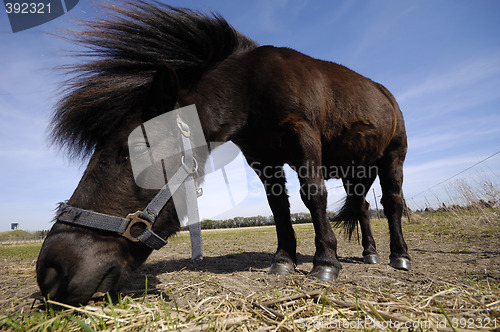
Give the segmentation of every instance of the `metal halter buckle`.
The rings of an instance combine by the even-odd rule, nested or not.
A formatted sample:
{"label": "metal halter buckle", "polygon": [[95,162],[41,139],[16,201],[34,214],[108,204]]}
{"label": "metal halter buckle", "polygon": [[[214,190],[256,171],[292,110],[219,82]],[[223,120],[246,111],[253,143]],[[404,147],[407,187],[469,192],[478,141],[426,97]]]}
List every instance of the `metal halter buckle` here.
{"label": "metal halter buckle", "polygon": [[132,226],[138,223],[140,223],[144,224],[146,228],[151,230],[152,228],[152,222],[151,222],[140,217],[142,213],[142,211],[138,211],[134,213],[132,213],[127,215],[126,219],[129,219],[130,221],[126,229],[123,233],[118,234],[128,239],[133,242],[138,242],[141,241],[137,238],[132,236],[130,232]]}

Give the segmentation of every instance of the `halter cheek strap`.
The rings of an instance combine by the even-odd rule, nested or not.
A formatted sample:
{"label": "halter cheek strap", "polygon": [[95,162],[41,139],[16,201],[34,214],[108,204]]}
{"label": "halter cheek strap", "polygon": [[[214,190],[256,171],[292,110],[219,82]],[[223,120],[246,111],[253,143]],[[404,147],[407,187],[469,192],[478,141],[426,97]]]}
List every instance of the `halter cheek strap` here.
{"label": "halter cheek strap", "polygon": [[[61,222],[117,233],[133,242],[140,242],[152,249],[159,249],[166,245],[167,241],[155,233],[152,228],[161,211],[166,204],[184,183],[186,191],[186,201],[188,208],[188,220],[191,239],[192,257],[193,261],[202,261],[202,243],[197,201],[197,197],[201,195],[201,190],[196,188],[194,176],[197,171],[198,165],[193,153],[190,138],[189,126],[178,117],[177,122],[181,133],[183,149],[182,165],[144,209],[131,214],[124,218],[73,207],[64,203],[60,204],[55,220]],[[138,224],[143,224],[143,232],[135,238],[130,232],[132,226]]]}
{"label": "halter cheek strap", "polygon": [[[172,196],[192,173],[188,171],[183,165],[174,175],[169,182],[158,193],[143,211],[138,211],[129,215],[125,218],[100,213],[89,210],[73,207],[64,203],[61,203],[56,217],[56,221],[68,223],[95,229],[114,232],[125,237],[133,242],[141,242],[152,249],[159,249],[168,243],[151,229],[159,214],[168,201]],[[133,237],[130,232],[132,226],[141,223],[145,225],[144,230],[139,236]]]}

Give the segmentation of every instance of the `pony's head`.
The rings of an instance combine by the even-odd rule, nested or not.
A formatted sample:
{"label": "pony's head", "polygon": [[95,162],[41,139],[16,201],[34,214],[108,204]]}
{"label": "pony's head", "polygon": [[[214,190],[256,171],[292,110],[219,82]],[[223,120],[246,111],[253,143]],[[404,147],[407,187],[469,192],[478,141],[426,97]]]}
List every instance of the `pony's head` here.
{"label": "pony's head", "polygon": [[[134,242],[116,233],[77,225],[56,220],[41,249],[37,264],[37,279],[42,293],[50,298],[72,304],[84,303],[96,292],[114,291],[121,287],[130,271],[143,263],[152,250],[141,242]],[[138,186],[134,178],[129,154],[140,154],[148,150],[142,141],[130,141],[129,134],[142,123],[174,108],[177,100],[177,83],[175,73],[168,66],[160,66],[155,74],[151,84],[135,104],[114,127],[103,134],[95,148],[80,183],[67,203],[68,206],[118,217],[125,217],[130,213],[144,209],[155,195],[157,191]],[[180,228],[177,214],[172,199],[163,208],[161,213],[151,228],[161,238],[166,239]],[[180,152],[178,133],[166,133],[153,139],[161,142],[162,149],[169,150],[170,154]],[[169,169],[181,168],[181,158],[173,157],[164,162],[172,164],[164,166]],[[143,231],[144,225],[139,224],[131,226],[130,233],[137,237]]]}
{"label": "pony's head", "polygon": [[[76,33],[75,40],[90,49],[83,54],[92,59],[69,68],[77,76],[68,83],[68,92],[58,105],[52,123],[52,134],[55,142],[73,152],[73,156],[90,157],[88,165],[78,186],[66,205],[75,211],[91,211],[122,218],[146,207],[158,191],[138,186],[134,178],[128,147],[140,154],[145,142],[129,142],[128,138],[132,131],[143,123],[176,107],[192,104],[181,97],[191,94],[200,78],[232,54],[256,47],[255,43],[237,32],[224,20],[218,16],[209,16],[156,3],[152,4],[142,1],[132,1],[124,6],[109,6],[111,19],[88,22],[89,29]],[[152,249],[140,242],[134,242],[113,232],[95,229],[66,222],[62,219],[54,224],[41,249],[37,264],[37,280],[43,294],[53,299],[72,304],[85,303],[97,291],[103,292],[117,290],[122,285],[130,271],[144,262]],[[163,207],[153,227],[153,232],[164,240],[180,228],[175,204],[171,198]],[[166,150],[179,149],[178,141],[169,134],[158,138]],[[179,157],[166,160],[169,169],[179,168],[183,162]],[[144,224],[138,223],[129,230],[134,237],[144,231]]]}

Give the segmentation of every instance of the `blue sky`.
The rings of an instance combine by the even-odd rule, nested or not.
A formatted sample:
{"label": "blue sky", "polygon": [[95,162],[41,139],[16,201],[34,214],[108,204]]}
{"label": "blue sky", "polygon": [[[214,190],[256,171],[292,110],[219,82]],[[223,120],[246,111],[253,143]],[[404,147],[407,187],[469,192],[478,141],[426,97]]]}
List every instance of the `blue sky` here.
{"label": "blue sky", "polygon": [[[446,200],[446,184],[433,188],[437,184],[500,150],[500,19],[500,2],[495,0],[471,1],[454,0],[432,1],[375,1],[357,0],[335,1],[306,1],[276,0],[240,1],[168,1],[173,5],[220,13],[237,29],[261,44],[290,47],[314,57],[342,64],[386,86],[396,97],[404,114],[409,138],[409,150],[405,167],[404,193],[413,208],[424,207],[438,198]],[[11,222],[19,222],[21,228],[29,230],[48,229],[57,203],[68,198],[76,187],[85,166],[70,160],[60,151],[50,147],[47,138],[47,127],[53,107],[60,95],[59,86],[66,76],[49,68],[74,61],[64,51],[74,47],[49,33],[74,27],[76,20],[103,15],[97,7],[100,1],[81,1],[69,14],[41,26],[15,34],[11,32],[6,13],[0,10],[0,154],[0,209],[2,213],[0,231],[9,230]],[[270,214],[262,191],[251,190],[257,180],[247,172],[243,172],[247,182],[248,196],[236,207],[223,216]],[[476,177],[482,173],[498,182],[500,171],[500,153],[461,175],[454,179]],[[306,211],[296,193],[298,188],[291,173],[289,186],[293,212]],[[342,197],[342,191],[333,180],[326,185],[330,190],[329,200],[332,210]],[[380,188],[375,186],[375,193],[380,196]]]}

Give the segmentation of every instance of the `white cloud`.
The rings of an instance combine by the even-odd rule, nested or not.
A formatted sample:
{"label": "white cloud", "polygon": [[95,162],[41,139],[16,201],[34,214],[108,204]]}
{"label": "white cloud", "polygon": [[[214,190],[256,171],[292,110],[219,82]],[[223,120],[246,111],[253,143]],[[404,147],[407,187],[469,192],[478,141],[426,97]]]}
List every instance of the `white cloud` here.
{"label": "white cloud", "polygon": [[[380,10],[380,6],[384,7],[384,3],[372,3],[379,8],[376,10],[368,5],[367,9],[371,14],[378,13],[378,15],[371,20],[360,26],[360,28],[364,28],[364,34],[357,42],[357,47],[353,54],[355,58],[371,49],[384,38],[386,38],[393,31],[395,26],[400,23],[403,18],[414,10],[414,6],[400,9],[394,6],[394,4],[388,6]],[[407,6],[407,4],[402,2],[403,6]]]}
{"label": "white cloud", "polygon": [[[421,195],[430,188],[434,187],[441,182],[446,180],[474,165],[480,161],[487,157],[487,155],[473,154],[475,155],[467,155],[455,156],[447,158],[443,158],[418,164],[410,164],[404,167],[405,175],[405,186],[408,190],[407,195],[408,198],[422,199],[426,195]],[[451,180],[463,177],[468,177],[475,172],[481,171],[485,171],[494,175],[500,171],[499,163],[500,155],[494,157],[461,174],[457,177]],[[441,184],[433,191],[442,191],[443,188]]]}
{"label": "white cloud", "polygon": [[408,155],[413,157],[419,155],[440,151],[444,153],[452,151],[459,151],[463,148],[464,144],[469,144],[472,142],[483,142],[485,146],[490,144],[491,138],[500,135],[500,126],[488,127],[488,123],[484,122],[489,120],[491,125],[490,117],[485,117],[485,119],[475,119],[474,125],[471,126],[470,119],[466,119],[462,122],[452,125],[443,124],[438,128],[434,128],[423,130],[413,134],[408,137],[408,144],[409,148]]}
{"label": "white cloud", "polygon": [[434,160],[415,165],[407,165],[405,168],[405,174],[407,178],[412,178],[416,179],[424,176],[427,180],[430,173],[434,174],[445,173],[451,175],[452,171],[449,170],[454,169],[458,169],[466,165],[470,166],[482,158],[483,157],[477,156],[460,156],[458,157],[453,157]]}
{"label": "white cloud", "polygon": [[440,92],[441,93],[462,87],[467,86],[493,78],[497,78],[500,73],[500,54],[496,52],[493,54],[489,54],[482,57],[471,59],[464,63],[456,64],[451,68],[449,68],[445,71],[441,71],[427,78],[416,85],[406,89],[406,90],[397,94],[398,102],[404,103],[411,99],[422,98],[427,95]]}

